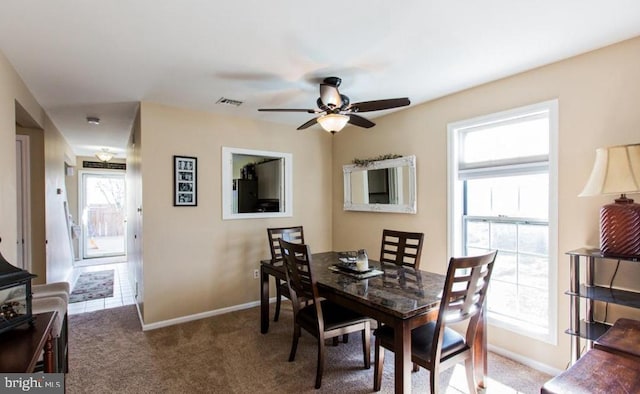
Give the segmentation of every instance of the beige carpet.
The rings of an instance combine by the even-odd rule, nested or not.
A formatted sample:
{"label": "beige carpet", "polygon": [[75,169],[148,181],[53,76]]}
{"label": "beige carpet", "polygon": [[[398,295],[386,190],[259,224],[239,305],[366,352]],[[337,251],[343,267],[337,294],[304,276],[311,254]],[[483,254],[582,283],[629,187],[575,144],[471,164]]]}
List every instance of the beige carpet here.
{"label": "beige carpet", "polygon": [[[70,316],[70,371],[66,379],[66,393],[320,393],[372,393],[374,368],[363,370],[360,336],[351,334],[349,343],[327,348],[327,357],[321,390],[314,390],[316,351],[314,338],[303,332],[295,362],[287,362],[290,347],[292,311],[283,304],[280,322],[271,323],[269,334],[259,334],[259,307],[165,328],[142,332],[135,307],[129,306]],[[494,354],[489,355],[489,393],[539,393],[540,386],[551,377]],[[441,374],[442,392],[455,394],[466,391],[464,368],[459,365]],[[382,393],[393,392],[393,353],[386,352]],[[423,369],[412,375],[413,392],[428,393],[429,373]]]}

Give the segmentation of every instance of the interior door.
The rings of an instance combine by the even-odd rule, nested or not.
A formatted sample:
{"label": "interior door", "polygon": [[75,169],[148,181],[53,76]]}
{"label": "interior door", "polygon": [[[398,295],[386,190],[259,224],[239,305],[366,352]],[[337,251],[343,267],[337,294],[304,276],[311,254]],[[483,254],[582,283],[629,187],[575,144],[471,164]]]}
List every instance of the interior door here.
{"label": "interior door", "polygon": [[81,205],[82,247],[84,259],[122,255],[126,254],[125,191],[125,179],[124,174],[112,173],[83,172],[80,177]]}

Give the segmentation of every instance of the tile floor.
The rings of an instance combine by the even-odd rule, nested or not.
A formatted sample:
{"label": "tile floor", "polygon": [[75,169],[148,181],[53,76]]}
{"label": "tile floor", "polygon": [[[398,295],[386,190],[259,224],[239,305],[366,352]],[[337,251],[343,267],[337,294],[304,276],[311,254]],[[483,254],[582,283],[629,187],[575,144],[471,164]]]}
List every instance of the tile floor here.
{"label": "tile floor", "polygon": [[68,304],[68,312],[70,315],[123,306],[135,303],[134,295],[134,291],[131,287],[128,277],[126,262],[113,262],[103,260],[98,264],[94,264],[98,261],[89,261],[85,260],[81,262],[76,262],[72,277],[71,292],[74,286],[81,273],[86,272],[114,269],[114,292],[113,297],[88,301],[73,303]]}

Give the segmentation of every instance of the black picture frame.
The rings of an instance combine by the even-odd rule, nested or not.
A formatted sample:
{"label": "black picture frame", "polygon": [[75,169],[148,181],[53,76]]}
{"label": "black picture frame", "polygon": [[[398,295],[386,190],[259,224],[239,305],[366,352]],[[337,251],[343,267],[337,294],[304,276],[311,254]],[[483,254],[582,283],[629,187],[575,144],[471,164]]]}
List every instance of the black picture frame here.
{"label": "black picture frame", "polygon": [[173,155],[174,192],[173,205],[176,206],[197,206],[197,157]]}

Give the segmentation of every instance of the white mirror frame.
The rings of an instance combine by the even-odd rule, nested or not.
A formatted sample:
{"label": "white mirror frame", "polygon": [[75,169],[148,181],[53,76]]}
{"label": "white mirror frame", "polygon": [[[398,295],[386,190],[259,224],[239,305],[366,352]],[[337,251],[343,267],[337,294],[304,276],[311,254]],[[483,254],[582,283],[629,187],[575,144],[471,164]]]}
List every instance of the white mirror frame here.
{"label": "white mirror frame", "polygon": [[[293,216],[292,183],[292,153],[287,153],[247,149],[242,148],[222,147],[222,220],[243,219],[285,217],[289,217]],[[284,200],[280,203],[283,208],[281,212],[265,212],[233,213],[233,154],[238,154],[256,156],[261,156],[273,158],[284,158],[283,182],[281,186],[284,188],[282,195]]]}
{"label": "white mirror frame", "polygon": [[[343,165],[344,191],[344,210],[349,211],[386,212],[397,213],[408,213],[413,214],[417,213],[416,180],[416,157],[413,155],[400,158],[374,161],[365,166],[354,165]],[[408,179],[409,185],[409,200],[407,204],[357,204],[352,202],[352,196],[350,176],[352,172],[401,167],[409,167],[409,175]]]}

